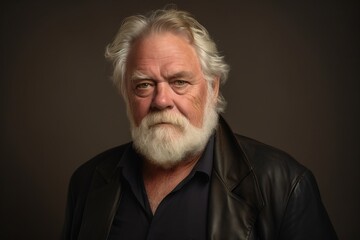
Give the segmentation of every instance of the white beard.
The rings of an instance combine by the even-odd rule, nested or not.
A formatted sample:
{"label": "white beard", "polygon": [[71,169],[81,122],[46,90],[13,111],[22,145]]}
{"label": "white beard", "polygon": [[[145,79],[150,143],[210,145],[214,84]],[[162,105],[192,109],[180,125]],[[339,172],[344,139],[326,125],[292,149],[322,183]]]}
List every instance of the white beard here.
{"label": "white beard", "polygon": [[179,113],[175,113],[168,110],[148,114],[137,127],[132,124],[131,132],[135,149],[151,163],[164,168],[170,168],[175,166],[190,156],[194,155],[203,151],[218,122],[218,114],[215,107],[208,98],[206,106],[204,110],[204,118],[202,127],[198,128],[192,125],[189,120]]}

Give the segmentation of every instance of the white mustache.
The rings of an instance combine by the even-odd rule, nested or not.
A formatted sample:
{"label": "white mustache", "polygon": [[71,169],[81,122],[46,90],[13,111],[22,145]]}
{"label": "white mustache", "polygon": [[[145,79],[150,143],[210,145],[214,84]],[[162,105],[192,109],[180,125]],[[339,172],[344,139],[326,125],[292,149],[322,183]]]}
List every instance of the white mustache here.
{"label": "white mustache", "polygon": [[178,113],[174,113],[170,112],[166,111],[168,112],[161,112],[151,113],[148,115],[143,119],[143,124],[148,128],[150,128],[156,125],[161,124],[169,124],[184,128],[189,124],[189,121],[182,115]]}

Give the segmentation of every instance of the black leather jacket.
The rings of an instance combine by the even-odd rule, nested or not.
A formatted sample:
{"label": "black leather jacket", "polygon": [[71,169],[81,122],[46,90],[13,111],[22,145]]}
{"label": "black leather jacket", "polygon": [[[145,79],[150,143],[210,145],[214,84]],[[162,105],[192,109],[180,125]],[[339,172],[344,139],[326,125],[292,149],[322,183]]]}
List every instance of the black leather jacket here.
{"label": "black leather jacket", "polygon": [[[310,171],[283,152],[248,138],[234,134],[221,117],[215,138],[214,162],[209,200],[208,239],[227,240],[253,240],[257,239],[268,240],[327,240],[338,239],[323,205],[315,179]],[[94,240],[106,240],[121,194],[121,189],[117,164],[126,148],[131,147],[131,143],[104,152],[84,164],[74,173],[70,182],[66,215],[63,235],[63,239]]]}

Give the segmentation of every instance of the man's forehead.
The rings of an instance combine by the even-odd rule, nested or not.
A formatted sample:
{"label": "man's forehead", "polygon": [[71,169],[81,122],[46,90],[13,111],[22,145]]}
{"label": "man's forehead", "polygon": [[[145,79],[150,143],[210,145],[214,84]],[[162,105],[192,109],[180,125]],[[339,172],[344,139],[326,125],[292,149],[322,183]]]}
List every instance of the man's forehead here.
{"label": "man's forehead", "polygon": [[193,47],[188,41],[183,41],[185,40],[184,36],[180,36],[170,33],[161,33],[144,37],[144,38],[133,44],[127,59],[126,70],[128,79],[153,79],[160,76],[167,78],[188,78],[192,76],[201,69],[199,59],[197,53]]}

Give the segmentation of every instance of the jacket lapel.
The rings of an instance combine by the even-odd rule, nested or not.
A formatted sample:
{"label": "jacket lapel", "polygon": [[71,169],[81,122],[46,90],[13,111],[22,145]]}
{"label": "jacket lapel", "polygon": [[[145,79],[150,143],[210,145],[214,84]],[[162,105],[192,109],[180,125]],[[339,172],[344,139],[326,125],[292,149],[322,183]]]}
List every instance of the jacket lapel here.
{"label": "jacket lapel", "polygon": [[114,160],[98,166],[94,174],[92,183],[86,203],[84,211],[83,220],[79,235],[78,240],[105,240],[107,236],[112,223],[113,218],[116,212],[117,206],[120,196],[120,191],[121,189],[119,177],[119,169],[116,165],[118,160]]}
{"label": "jacket lapel", "polygon": [[220,117],[219,125],[216,134],[215,143],[214,164],[211,182],[211,186],[209,202],[209,212],[208,233],[210,239],[252,239],[253,235],[252,231],[259,211],[264,206],[264,202],[258,186],[251,166],[241,146],[225,121]]}

